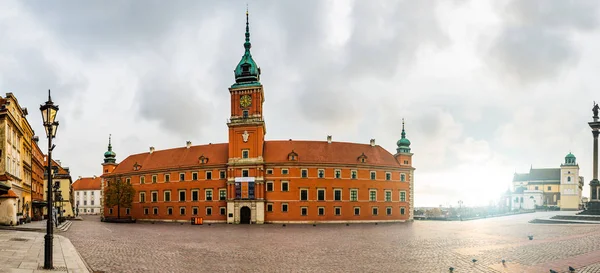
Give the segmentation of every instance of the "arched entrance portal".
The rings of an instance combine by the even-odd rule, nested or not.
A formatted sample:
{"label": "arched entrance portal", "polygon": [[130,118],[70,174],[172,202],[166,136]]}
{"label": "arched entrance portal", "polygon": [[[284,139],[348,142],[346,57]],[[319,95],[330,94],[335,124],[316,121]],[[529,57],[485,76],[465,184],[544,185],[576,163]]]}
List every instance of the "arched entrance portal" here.
{"label": "arched entrance portal", "polygon": [[249,207],[245,206],[240,209],[240,224],[250,224],[251,218],[251,210]]}

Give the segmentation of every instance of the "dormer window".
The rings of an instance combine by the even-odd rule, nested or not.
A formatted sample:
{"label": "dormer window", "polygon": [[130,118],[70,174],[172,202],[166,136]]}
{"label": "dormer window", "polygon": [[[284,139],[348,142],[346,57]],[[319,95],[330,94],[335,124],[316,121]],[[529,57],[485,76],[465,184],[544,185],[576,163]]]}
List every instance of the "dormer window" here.
{"label": "dormer window", "polygon": [[136,171],[140,170],[142,166],[136,162],[133,167],[134,170]]}
{"label": "dormer window", "polygon": [[298,158],[298,154],[296,153],[292,150],[291,153],[288,154],[288,160],[291,161],[296,161]]}
{"label": "dormer window", "polygon": [[366,163],[367,159],[367,156],[363,153],[358,157],[358,161],[361,163]]}
{"label": "dormer window", "polygon": [[200,164],[204,164],[208,163],[208,158],[203,155],[202,154],[199,158],[199,162]]}

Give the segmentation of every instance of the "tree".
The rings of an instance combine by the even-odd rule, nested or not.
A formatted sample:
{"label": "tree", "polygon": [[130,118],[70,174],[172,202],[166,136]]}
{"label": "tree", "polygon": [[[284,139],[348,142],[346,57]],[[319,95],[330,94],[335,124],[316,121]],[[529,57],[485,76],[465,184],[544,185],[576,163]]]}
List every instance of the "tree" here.
{"label": "tree", "polygon": [[114,181],[108,181],[107,187],[105,191],[105,203],[107,207],[112,207],[117,206],[117,214],[119,220],[120,218],[120,207],[131,208],[133,200],[135,194],[135,190],[131,184],[122,181],[121,177],[117,177]]}

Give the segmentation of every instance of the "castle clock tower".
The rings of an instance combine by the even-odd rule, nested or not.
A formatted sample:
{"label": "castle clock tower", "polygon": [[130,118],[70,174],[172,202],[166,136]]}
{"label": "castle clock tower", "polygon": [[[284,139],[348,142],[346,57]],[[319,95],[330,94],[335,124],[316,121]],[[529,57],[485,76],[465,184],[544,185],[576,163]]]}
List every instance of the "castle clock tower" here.
{"label": "castle clock tower", "polygon": [[254,61],[250,52],[251,47],[248,17],[248,12],[246,12],[246,29],[244,46],[245,51],[239,63],[234,70],[235,82],[229,89],[231,100],[231,116],[227,124],[229,131],[229,154],[227,176],[227,190],[228,194],[227,217],[227,223],[253,223],[262,224],[264,220],[264,163],[263,156],[264,138],[266,131],[263,115],[264,92],[260,79],[260,69]]}

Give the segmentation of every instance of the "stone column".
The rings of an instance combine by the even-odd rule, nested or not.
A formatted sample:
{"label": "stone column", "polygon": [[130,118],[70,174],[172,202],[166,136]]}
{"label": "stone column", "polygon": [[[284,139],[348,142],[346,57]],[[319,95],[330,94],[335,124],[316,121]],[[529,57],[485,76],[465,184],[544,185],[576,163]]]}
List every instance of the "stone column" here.
{"label": "stone column", "polygon": [[598,191],[598,137],[600,133],[600,132],[597,128],[593,128],[593,142],[594,140],[593,147],[593,179],[591,185],[590,184],[592,193],[590,197],[591,201],[592,199],[596,200],[600,200],[600,197]]}

